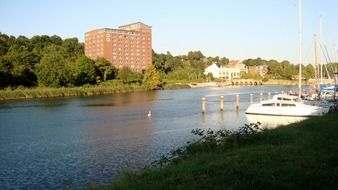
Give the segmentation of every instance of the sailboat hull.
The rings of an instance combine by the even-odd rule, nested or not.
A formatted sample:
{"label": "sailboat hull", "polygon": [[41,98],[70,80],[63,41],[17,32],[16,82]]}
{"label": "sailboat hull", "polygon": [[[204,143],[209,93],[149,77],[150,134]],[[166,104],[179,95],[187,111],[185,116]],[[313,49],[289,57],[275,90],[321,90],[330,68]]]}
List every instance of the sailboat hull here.
{"label": "sailboat hull", "polygon": [[289,107],[290,106],[285,107],[279,106],[272,106],[270,107],[266,106],[262,106],[262,104],[253,104],[249,106],[250,107],[246,110],[246,114],[268,115],[279,116],[289,116],[304,117],[317,116],[321,116],[327,113],[329,111],[325,109],[317,106],[312,106],[301,104],[295,106]]}

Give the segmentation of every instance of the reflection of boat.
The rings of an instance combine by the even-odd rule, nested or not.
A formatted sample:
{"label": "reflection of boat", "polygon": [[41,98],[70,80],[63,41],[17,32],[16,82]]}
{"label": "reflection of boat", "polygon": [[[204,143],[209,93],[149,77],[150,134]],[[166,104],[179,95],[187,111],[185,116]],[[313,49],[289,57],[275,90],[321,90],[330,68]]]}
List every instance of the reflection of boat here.
{"label": "reflection of boat", "polygon": [[320,116],[327,113],[329,110],[328,108],[320,107],[321,106],[308,105],[304,104],[302,100],[298,97],[285,94],[274,95],[273,99],[267,100],[260,103],[258,103],[250,105],[246,111],[246,114],[270,115],[283,116]]}
{"label": "reflection of boat", "polygon": [[304,120],[308,118],[309,117],[299,117],[281,116],[262,115],[258,115],[246,114],[247,119],[249,123],[255,123],[260,122],[262,127],[265,128],[274,128],[279,126],[286,125],[293,123],[299,122]]}

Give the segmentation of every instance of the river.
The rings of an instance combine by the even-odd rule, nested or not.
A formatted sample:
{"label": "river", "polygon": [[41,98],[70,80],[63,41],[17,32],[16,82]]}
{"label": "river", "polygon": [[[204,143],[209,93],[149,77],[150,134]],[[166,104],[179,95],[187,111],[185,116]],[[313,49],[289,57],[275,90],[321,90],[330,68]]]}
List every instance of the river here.
{"label": "river", "polygon": [[[286,91],[298,88],[294,86],[253,86],[248,87],[204,88],[154,91],[150,92],[134,92],[102,96],[23,100],[0,102],[0,181],[1,189],[65,189],[69,188],[82,189],[88,184],[108,184],[125,168],[135,170],[150,164],[164,154],[183,145],[188,141],[192,139],[191,130],[197,128],[234,129],[249,122],[244,113],[249,104],[249,94],[254,93],[255,101],[259,101],[259,92],[275,92]],[[204,95],[207,100],[206,115],[201,115],[201,99]],[[219,95],[224,95],[225,103],[223,112],[219,111]],[[235,105],[235,96],[238,92],[240,96],[240,109],[236,112]],[[147,116],[149,109],[152,113],[151,117]]]}

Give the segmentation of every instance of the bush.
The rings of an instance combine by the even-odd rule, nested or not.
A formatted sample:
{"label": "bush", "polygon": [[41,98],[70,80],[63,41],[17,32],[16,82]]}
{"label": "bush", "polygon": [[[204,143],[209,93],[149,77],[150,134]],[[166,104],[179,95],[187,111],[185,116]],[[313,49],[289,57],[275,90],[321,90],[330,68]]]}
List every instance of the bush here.
{"label": "bush", "polygon": [[172,151],[166,155],[161,155],[160,159],[152,163],[152,167],[162,167],[167,165],[170,163],[176,163],[181,160],[185,160],[195,155],[200,153],[218,150],[222,150],[225,148],[241,145],[256,139],[257,133],[263,130],[263,129],[259,127],[262,124],[259,122],[255,123],[245,124],[244,126],[240,127],[236,130],[232,130],[222,129],[215,131],[211,129],[202,129],[198,128],[191,131],[192,134],[198,137],[198,140],[191,142],[187,142],[186,146]]}

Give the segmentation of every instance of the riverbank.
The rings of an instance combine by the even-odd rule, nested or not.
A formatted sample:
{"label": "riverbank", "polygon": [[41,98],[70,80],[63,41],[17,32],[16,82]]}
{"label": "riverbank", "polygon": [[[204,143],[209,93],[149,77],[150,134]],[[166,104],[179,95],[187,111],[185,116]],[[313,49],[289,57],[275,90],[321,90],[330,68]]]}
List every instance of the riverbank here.
{"label": "riverbank", "polygon": [[41,98],[53,98],[60,97],[83,96],[88,96],[99,95],[119,93],[135,91],[141,91],[146,89],[142,87],[135,85],[126,85],[122,86],[96,86],[84,87],[62,88],[45,88],[41,87],[33,88],[25,88],[12,90],[10,89],[0,90],[0,100],[26,99]]}
{"label": "riverbank", "polygon": [[[187,83],[191,88],[195,88],[212,87],[217,87],[236,86],[243,86],[262,85],[286,85],[284,86],[293,85],[298,85],[298,81],[296,80],[273,80],[263,81],[251,79],[235,79],[237,80],[222,81],[204,82],[192,83],[194,82]],[[308,80],[310,81],[304,81],[303,80],[302,85],[314,85],[316,81],[312,80]]]}
{"label": "riverbank", "polygon": [[[0,91],[0,101],[8,100],[23,99],[46,98],[64,97],[77,96],[87,96],[100,95],[120,93],[126,92],[141,91],[147,90],[142,86],[138,84],[124,84],[120,82],[112,81],[108,81],[100,85],[93,85],[78,87],[68,87],[56,88],[46,87],[24,88],[19,88],[15,89],[7,88]],[[222,87],[231,86],[235,85],[230,81],[226,82],[211,82],[193,81],[195,82],[187,81],[167,81],[163,83],[162,89],[173,89],[192,88],[215,87]],[[268,80],[270,81],[263,82],[262,85],[298,85],[297,81],[281,80]],[[307,82],[302,85],[308,85],[312,84],[311,82]]]}
{"label": "riverbank", "polygon": [[338,185],[338,112],[328,114],[322,117],[316,117],[301,122],[255,134],[243,142],[234,144],[229,146],[211,146],[207,143],[193,144],[189,145],[181,157],[174,162],[172,162],[162,168],[151,168],[145,169],[137,173],[133,172],[125,172],[119,179],[108,186],[104,187],[89,187],[89,189],[191,189],[195,190],[198,189],[335,189]]}
{"label": "riverbank", "polygon": [[[63,97],[82,96],[86,96],[103,95],[120,93],[142,91],[146,91],[146,88],[138,84],[125,84],[114,82],[109,81],[101,85],[91,85],[79,87],[64,87],[58,88],[46,87],[24,88],[18,88],[14,89],[8,88],[0,90],[0,101],[8,100],[23,99],[49,98]],[[168,82],[163,85],[162,89],[175,89],[190,88],[188,84],[184,82]]]}

